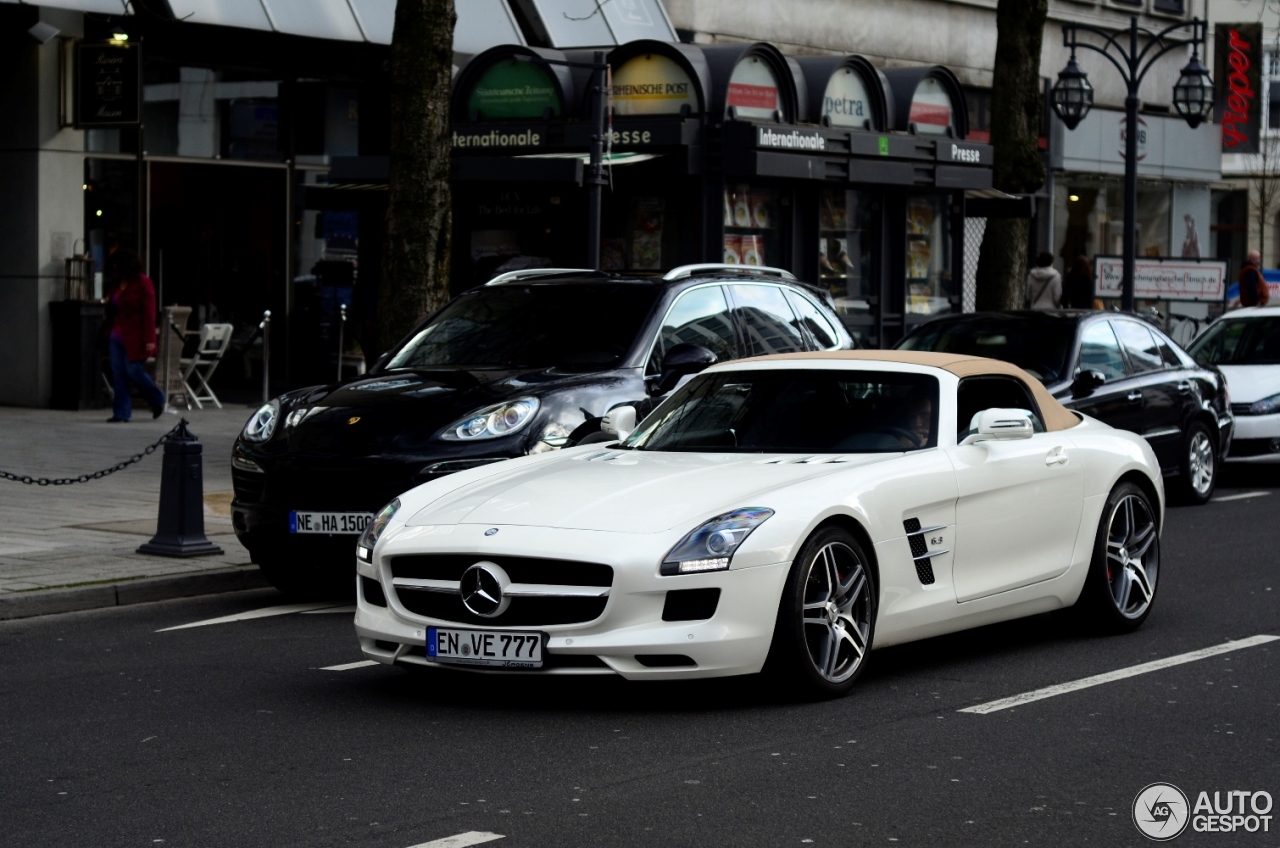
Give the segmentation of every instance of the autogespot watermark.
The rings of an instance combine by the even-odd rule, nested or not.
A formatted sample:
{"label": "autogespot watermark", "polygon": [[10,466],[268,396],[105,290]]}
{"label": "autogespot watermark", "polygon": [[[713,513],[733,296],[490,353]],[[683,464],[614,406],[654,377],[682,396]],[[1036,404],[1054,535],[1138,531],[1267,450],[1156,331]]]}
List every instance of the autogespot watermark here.
{"label": "autogespot watermark", "polygon": [[1155,841],[1168,841],[1182,834],[1189,825],[1193,831],[1203,833],[1269,832],[1273,799],[1268,791],[1228,790],[1200,791],[1193,805],[1179,788],[1169,783],[1153,783],[1143,788],[1134,799],[1132,812],[1134,824],[1143,835]]}

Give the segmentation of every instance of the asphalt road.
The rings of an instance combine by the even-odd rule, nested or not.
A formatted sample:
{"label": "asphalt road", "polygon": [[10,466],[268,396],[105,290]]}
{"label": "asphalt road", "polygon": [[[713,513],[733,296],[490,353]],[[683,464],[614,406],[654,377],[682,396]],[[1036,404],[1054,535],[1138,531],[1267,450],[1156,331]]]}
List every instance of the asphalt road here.
{"label": "asphalt road", "polygon": [[[632,684],[609,678],[500,678],[370,667],[323,669],[360,660],[347,612],[301,612],[163,632],[159,629],[284,604],[274,592],[261,591],[0,623],[0,844],[16,846],[415,846],[461,834],[501,834],[496,846],[1144,845],[1131,819],[1134,796],[1148,783],[1171,781],[1195,800],[1200,791],[1263,790],[1280,797],[1280,642],[1258,645],[986,714],[958,712],[965,707],[1254,636],[1280,634],[1280,470],[1233,473],[1210,506],[1169,510],[1158,603],[1143,630],[1125,637],[1087,636],[1049,615],[876,652],[851,698],[804,704],[749,679],[683,684]],[[1280,845],[1280,808],[1266,833],[1182,833],[1174,845]]]}

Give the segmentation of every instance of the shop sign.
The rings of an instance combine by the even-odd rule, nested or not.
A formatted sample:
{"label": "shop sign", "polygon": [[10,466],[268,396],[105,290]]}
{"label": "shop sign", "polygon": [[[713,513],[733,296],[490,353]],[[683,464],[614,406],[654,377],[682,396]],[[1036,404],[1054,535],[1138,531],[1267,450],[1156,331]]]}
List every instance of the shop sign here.
{"label": "shop sign", "polygon": [[909,123],[914,124],[918,134],[930,134],[945,135],[952,126],[952,117],[953,105],[950,94],[940,81],[932,77],[924,77],[917,86],[912,99],[908,119]]}
{"label": "shop sign", "polygon": [[689,111],[695,113],[699,110],[698,94],[690,77],[679,64],[667,56],[649,54],[633,57],[615,70],[612,77],[612,97],[614,114],[620,116],[660,114],[679,114],[686,105]]}
{"label": "shop sign", "polygon": [[[1136,149],[1136,161],[1140,162],[1146,159],[1147,152],[1148,126],[1146,120],[1138,117],[1138,133]],[[1126,156],[1127,130],[1127,117],[1120,120],[1119,144],[1118,155],[1122,162]]]}
{"label": "shop sign", "polygon": [[548,111],[553,115],[559,115],[562,110],[557,87],[547,70],[532,61],[499,61],[485,71],[475,83],[470,93],[467,104],[467,118],[479,120],[541,117]]}
{"label": "shop sign", "polygon": [[[1166,257],[1136,257],[1135,264],[1134,296],[1140,299],[1221,302],[1224,296],[1227,271],[1227,260],[1208,259],[1199,261],[1187,259]],[[1096,256],[1095,263],[1098,297],[1121,297],[1123,276],[1123,258],[1115,256]]]}
{"label": "shop sign", "polygon": [[862,75],[853,69],[846,67],[838,70],[831,76],[827,84],[822,103],[822,117],[828,118],[830,125],[839,127],[874,128],[876,120]]}
{"label": "shop sign", "polygon": [[737,119],[773,120],[779,107],[777,79],[768,64],[757,56],[750,56],[737,63],[728,83],[726,106],[734,108]]}
{"label": "shop sign", "polygon": [[473,132],[454,130],[452,134],[452,148],[490,148],[535,147],[543,146],[545,142],[545,130],[541,128],[526,128],[495,129]]}
{"label": "shop sign", "polygon": [[1222,152],[1257,152],[1259,143],[1261,104],[1257,99],[1261,86],[1263,32],[1261,23],[1245,24],[1217,24],[1215,28],[1215,76],[1217,91],[1215,117],[1222,129]]}
{"label": "shop sign", "polygon": [[761,126],[757,127],[756,134],[757,147],[809,151],[826,151],[826,138],[820,131],[800,130],[795,129],[787,130],[775,130],[774,128]]}
{"label": "shop sign", "polygon": [[140,121],[140,47],[126,44],[100,44],[80,43],[77,48],[76,73],[76,125],[80,127],[113,126],[136,124]]}
{"label": "shop sign", "polygon": [[937,145],[937,160],[954,163],[980,165],[992,163],[992,148],[987,145],[978,145],[955,142],[939,141]]}

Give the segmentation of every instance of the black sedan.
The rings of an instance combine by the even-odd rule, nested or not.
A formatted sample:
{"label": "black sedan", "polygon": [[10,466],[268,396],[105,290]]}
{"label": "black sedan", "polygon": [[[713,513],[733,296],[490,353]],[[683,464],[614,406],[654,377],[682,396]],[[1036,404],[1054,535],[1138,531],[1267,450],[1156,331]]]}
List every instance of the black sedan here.
{"label": "black sedan", "polygon": [[1180,499],[1197,505],[1207,502],[1213,492],[1221,460],[1229,449],[1234,427],[1223,375],[1215,368],[1201,366],[1157,328],[1128,314],[1065,310],[1061,311],[1015,311],[947,316],[924,323],[897,345],[902,349],[948,352],[985,356],[1010,361],[1037,377],[1065,405],[1116,427],[1137,433],[1147,438]]}
{"label": "black sedan", "polygon": [[600,430],[603,415],[617,406],[634,406],[641,417],[682,379],[717,361],[773,353],[853,347],[852,339],[820,295],[785,272],[724,266],[685,266],[658,278],[590,272],[530,271],[509,274],[460,295],[422,323],[365,376],[344,383],[294,390],[262,406],[250,419],[233,447],[233,523],[238,537],[275,586],[293,593],[350,587],[356,538],[381,507],[415,485],[464,469],[606,437]]}

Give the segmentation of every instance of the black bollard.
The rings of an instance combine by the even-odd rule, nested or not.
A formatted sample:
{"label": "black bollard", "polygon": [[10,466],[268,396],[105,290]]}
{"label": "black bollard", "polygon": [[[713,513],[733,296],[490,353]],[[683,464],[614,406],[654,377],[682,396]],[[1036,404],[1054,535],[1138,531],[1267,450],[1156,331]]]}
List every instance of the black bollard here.
{"label": "black bollard", "polygon": [[179,425],[178,432],[165,443],[164,450],[157,533],[151,540],[137,549],[137,553],[183,558],[203,555],[222,554],[223,550],[208,540],[204,534],[202,479],[202,446],[196,437],[187,430],[185,418]]}

